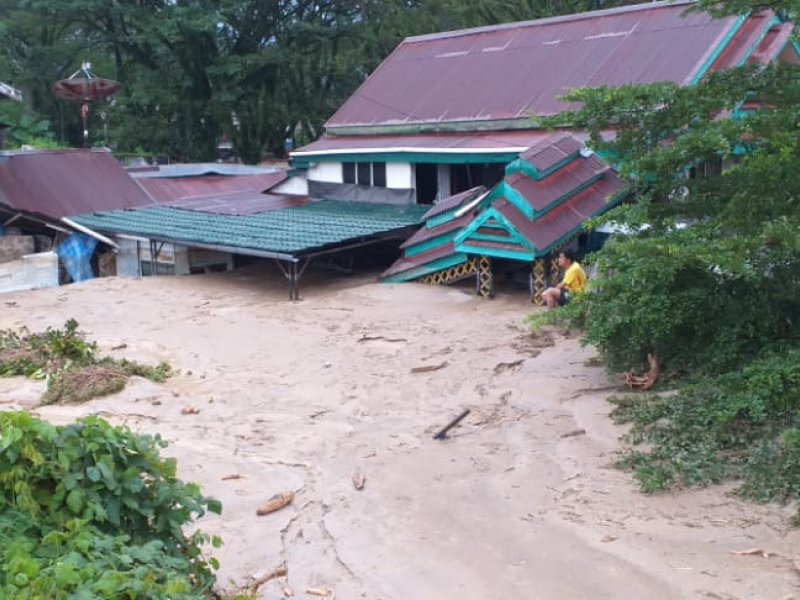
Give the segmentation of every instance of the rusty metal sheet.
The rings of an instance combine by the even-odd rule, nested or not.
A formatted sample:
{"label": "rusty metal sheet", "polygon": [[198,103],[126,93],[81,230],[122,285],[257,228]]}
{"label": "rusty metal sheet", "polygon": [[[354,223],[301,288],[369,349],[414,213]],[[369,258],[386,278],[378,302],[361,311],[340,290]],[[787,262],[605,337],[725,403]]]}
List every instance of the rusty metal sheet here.
{"label": "rusty metal sheet", "polygon": [[531,164],[537,171],[542,172],[547,171],[566,159],[580,150],[583,144],[569,132],[560,132],[541,142],[536,144],[520,155],[520,158]]}
{"label": "rusty metal sheet", "polygon": [[626,188],[626,183],[610,172],[601,180],[541,217],[533,221],[529,220],[513,205],[505,199],[492,204],[540,253],[545,250],[581,225],[587,219],[602,212],[607,206],[608,199],[620,193]]}
{"label": "rusty metal sheet", "polygon": [[538,212],[542,211],[557,200],[587,184],[591,179],[604,172],[610,171],[610,167],[593,155],[587,158],[581,158],[574,161],[545,178],[539,181],[531,179],[522,173],[517,173],[506,179],[507,183],[521,194],[531,206]]}
{"label": "rusty metal sheet", "polygon": [[169,206],[191,211],[225,215],[249,215],[306,205],[312,200],[306,196],[299,196],[268,194],[264,194],[256,192],[241,192],[230,194],[205,197],[180,199],[164,203]]}
{"label": "rusty metal sheet", "polygon": [[451,256],[456,253],[452,242],[432,250],[409,257],[404,257],[397,260],[385,271],[380,276],[381,279],[411,270],[437,260]]}
{"label": "rusty metal sheet", "polygon": [[35,152],[0,152],[0,202],[13,209],[34,213],[56,219],[84,214],[90,212],[116,210],[142,206],[153,203],[153,199],[128,175],[111,154],[105,151],[87,150],[62,150]]}
{"label": "rusty metal sheet", "polygon": [[287,175],[285,171],[258,175],[217,175],[190,177],[147,177],[137,176],[136,181],[151,194],[157,203],[168,204],[178,200],[246,192],[261,192],[271,189],[286,179]]}
{"label": "rusty metal sheet", "polygon": [[685,13],[689,2],[645,4],[542,20],[410,38],[402,42],[326,124],[328,129],[349,126],[391,125],[508,119],[527,119],[534,115],[552,115],[571,107],[559,98],[567,89],[589,86],[615,86],[669,81],[681,84],[689,83],[736,25],[736,17],[716,19],[705,13]]}
{"label": "rusty metal sheet", "polygon": [[[326,135],[314,142],[293,152],[292,157],[299,157],[316,154],[375,152],[421,152],[443,150],[449,150],[456,153],[460,150],[466,152],[470,151],[521,152],[537,144],[547,141],[553,136],[553,132],[541,129],[537,130],[530,130],[402,135]],[[572,131],[572,135],[585,140],[589,136],[584,132]]]}
{"label": "rusty metal sheet", "polygon": [[481,186],[476,187],[459,193],[444,199],[433,206],[422,218],[426,220],[446,212],[457,208],[475,199],[480,194],[486,191],[486,187]]}

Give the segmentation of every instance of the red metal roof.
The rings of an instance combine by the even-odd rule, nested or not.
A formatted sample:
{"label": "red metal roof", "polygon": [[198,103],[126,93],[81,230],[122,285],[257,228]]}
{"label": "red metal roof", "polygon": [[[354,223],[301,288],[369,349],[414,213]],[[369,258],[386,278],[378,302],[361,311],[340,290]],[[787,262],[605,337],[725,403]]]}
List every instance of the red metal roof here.
{"label": "red metal roof", "polygon": [[325,125],[330,129],[349,126],[391,125],[508,119],[526,119],[533,115],[552,115],[570,107],[558,98],[568,89],[589,86],[615,86],[669,81],[681,84],[689,83],[737,25],[735,17],[716,19],[702,12],[684,14],[690,3],[658,2],[562,17],[412,38],[403,41]]}
{"label": "red metal roof", "polygon": [[312,201],[306,196],[299,196],[268,194],[256,192],[240,192],[231,194],[198,198],[187,198],[163,203],[169,206],[191,211],[225,215],[249,215],[305,205]]}
{"label": "red metal roof", "polygon": [[234,176],[222,175],[191,177],[160,177],[148,178],[140,177],[135,180],[153,196],[157,203],[166,204],[172,203],[177,200],[247,192],[261,192],[271,189],[286,179],[287,175],[285,171],[259,175],[238,175]]}
{"label": "red metal roof", "polygon": [[397,260],[386,271],[382,273],[380,277],[384,278],[411,270],[420,267],[437,260],[451,256],[456,253],[452,242],[423,253],[410,257],[404,257]]}
{"label": "red metal roof", "polygon": [[713,72],[734,68],[743,64],[766,64],[776,59],[791,34],[794,26],[790,23],[771,25],[772,21],[775,17],[774,13],[768,11],[749,17],[709,69]]}
{"label": "red metal roof", "polygon": [[503,199],[491,205],[508,219],[517,231],[533,244],[538,252],[542,252],[577,228],[589,218],[602,212],[608,205],[608,201],[626,188],[626,184],[613,173],[609,173],[599,181],[568,200],[562,205],[532,221],[526,218],[513,204]]}
{"label": "red metal roof", "polygon": [[506,182],[518,192],[538,213],[554,202],[584,185],[599,174],[611,170],[608,166],[594,155],[585,158],[580,157],[542,180],[534,180],[521,173],[517,173],[507,178]]}
{"label": "red metal roof", "polygon": [[412,236],[403,243],[399,248],[407,248],[421,243],[459,229],[469,224],[474,218],[473,214],[469,213],[459,218],[447,222],[439,226],[431,228],[426,226],[421,228]]}
{"label": "red metal roof", "polygon": [[131,208],[154,203],[153,199],[128,175],[111,154],[105,151],[83,150],[61,150],[63,151],[4,153],[0,154],[0,202],[14,209],[38,214],[57,219],[94,212]]}
{"label": "red metal roof", "polygon": [[480,194],[486,191],[486,187],[481,186],[476,187],[459,193],[444,199],[433,206],[422,218],[426,220],[446,212],[457,208],[475,199]]}
{"label": "red metal roof", "polygon": [[[400,135],[353,135],[349,136],[328,134],[316,141],[293,152],[293,157],[317,154],[341,154],[389,152],[394,153],[402,152],[451,151],[455,153],[488,152],[519,153],[552,137],[554,132],[544,130],[531,130],[455,133]],[[579,132],[570,133],[585,140],[589,135]]]}
{"label": "red metal roof", "polygon": [[559,163],[580,150],[582,146],[581,142],[576,139],[572,133],[566,132],[561,132],[536,144],[520,155],[521,158],[529,163],[539,172],[543,172],[551,169]]}

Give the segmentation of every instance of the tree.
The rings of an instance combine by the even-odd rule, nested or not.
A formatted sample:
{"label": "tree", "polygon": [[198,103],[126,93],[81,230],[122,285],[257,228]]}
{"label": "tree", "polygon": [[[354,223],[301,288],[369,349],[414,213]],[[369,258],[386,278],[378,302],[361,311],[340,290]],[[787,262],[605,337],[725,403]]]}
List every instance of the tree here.
{"label": "tree", "polygon": [[[800,391],[800,167],[800,66],[794,64],[742,68],[713,75],[693,87],[662,85],[574,91],[568,98],[582,103],[582,109],[558,118],[589,128],[594,148],[619,162],[635,193],[635,202],[611,212],[608,217],[639,233],[615,240],[596,256],[600,274],[590,292],[561,316],[586,330],[585,341],[598,347],[611,371],[642,367],[649,352],[660,357],[663,378],[681,387],[677,396],[617,400],[616,417],[635,423],[628,440],[653,444],[648,450],[633,449],[622,463],[634,468],[645,490],[741,477],[743,493],[760,500],[800,497]],[[760,4],[737,1],[703,6],[723,15],[761,8]],[[786,15],[798,13],[797,0],[786,0],[769,4]],[[617,132],[613,141],[603,137],[610,130]]]}

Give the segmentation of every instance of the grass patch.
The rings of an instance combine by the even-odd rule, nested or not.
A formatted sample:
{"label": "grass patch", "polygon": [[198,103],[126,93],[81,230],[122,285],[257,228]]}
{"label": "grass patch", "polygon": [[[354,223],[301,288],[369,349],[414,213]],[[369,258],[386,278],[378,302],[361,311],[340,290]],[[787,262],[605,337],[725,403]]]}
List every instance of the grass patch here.
{"label": "grass patch", "polygon": [[175,373],[166,361],[152,366],[125,359],[119,360],[108,357],[100,357],[97,343],[87,340],[85,334],[78,329],[78,322],[72,319],[67,321],[62,329],[47,328],[44,332],[32,333],[25,329],[18,332],[10,330],[0,331],[0,377],[22,376],[34,379],[47,379],[48,385],[42,400],[44,404],[63,403],[76,403],[119,392],[123,389],[131,376],[139,376],[160,384]]}

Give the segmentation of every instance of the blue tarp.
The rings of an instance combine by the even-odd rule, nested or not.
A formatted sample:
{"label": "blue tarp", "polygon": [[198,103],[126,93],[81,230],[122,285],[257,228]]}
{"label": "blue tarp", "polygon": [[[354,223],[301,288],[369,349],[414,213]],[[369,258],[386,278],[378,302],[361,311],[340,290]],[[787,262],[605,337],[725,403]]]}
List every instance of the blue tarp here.
{"label": "blue tarp", "polygon": [[81,233],[74,233],[58,246],[57,253],[64,265],[68,273],[75,283],[94,278],[94,274],[91,267],[90,260],[94,252],[97,245],[97,240]]}

